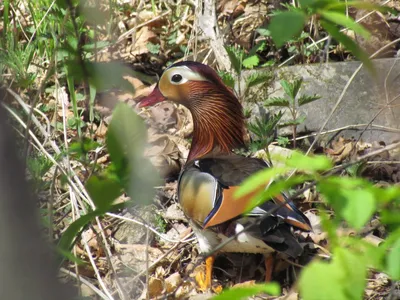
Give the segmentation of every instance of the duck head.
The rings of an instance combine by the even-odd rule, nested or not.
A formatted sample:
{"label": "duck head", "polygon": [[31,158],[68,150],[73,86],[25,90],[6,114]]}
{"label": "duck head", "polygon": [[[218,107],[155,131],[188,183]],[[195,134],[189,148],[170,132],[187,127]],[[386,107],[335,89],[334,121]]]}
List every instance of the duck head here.
{"label": "duck head", "polygon": [[143,107],[150,106],[163,101],[169,100],[187,107],[191,112],[193,117],[194,129],[191,149],[189,154],[188,161],[205,155],[213,151],[230,153],[232,149],[244,146],[244,119],[241,105],[237,98],[231,89],[226,86],[215,71],[206,65],[197,62],[188,61],[176,63],[172,65],[164,71],[152,93],[140,101],[139,107]]}

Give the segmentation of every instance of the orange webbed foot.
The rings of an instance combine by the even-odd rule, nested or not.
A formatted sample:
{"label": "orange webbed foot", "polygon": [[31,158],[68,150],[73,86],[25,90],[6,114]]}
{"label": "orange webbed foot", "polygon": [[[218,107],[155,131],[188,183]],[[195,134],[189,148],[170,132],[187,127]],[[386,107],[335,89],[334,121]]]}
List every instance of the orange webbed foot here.
{"label": "orange webbed foot", "polygon": [[206,258],[205,262],[206,262],[204,267],[204,265],[200,266],[197,272],[196,271],[195,279],[199,290],[204,292],[210,290],[212,286],[212,270],[215,259],[215,258],[216,257],[210,256]]}

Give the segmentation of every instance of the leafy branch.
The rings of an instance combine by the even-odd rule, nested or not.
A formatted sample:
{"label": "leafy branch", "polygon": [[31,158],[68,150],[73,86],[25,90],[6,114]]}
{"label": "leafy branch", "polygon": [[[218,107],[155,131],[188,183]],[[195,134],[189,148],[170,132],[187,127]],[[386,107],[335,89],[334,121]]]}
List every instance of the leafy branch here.
{"label": "leafy branch", "polygon": [[264,101],[264,105],[268,107],[278,107],[287,108],[291,115],[291,120],[285,122],[278,125],[281,127],[292,126],[293,143],[293,147],[296,148],[297,126],[301,124],[305,121],[305,116],[299,116],[298,109],[302,106],[309,103],[313,102],[321,98],[321,97],[315,94],[313,95],[299,95],[300,89],[303,83],[303,79],[295,79],[292,83],[282,79],[280,83],[285,93],[286,97],[273,97],[268,99]]}

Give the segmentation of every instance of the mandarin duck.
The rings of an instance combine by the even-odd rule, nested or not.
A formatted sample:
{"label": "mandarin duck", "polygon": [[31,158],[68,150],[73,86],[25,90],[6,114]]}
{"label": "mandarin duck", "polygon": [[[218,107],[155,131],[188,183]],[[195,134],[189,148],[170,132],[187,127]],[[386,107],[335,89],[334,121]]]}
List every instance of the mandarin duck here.
{"label": "mandarin duck", "polygon": [[[272,253],[276,251],[289,257],[296,258],[303,252],[303,248],[293,234],[293,229],[299,229],[303,231],[311,231],[310,221],[297,207],[282,194],[244,214],[255,193],[251,193],[238,199],[234,199],[233,195],[241,183],[252,174],[268,167],[267,163],[260,159],[241,156],[233,153],[232,149],[244,147],[245,120],[240,102],[231,89],[227,87],[212,68],[197,62],[186,61],[173,64],[164,71],[153,91],[139,103],[139,107],[146,107],[167,100],[186,106],[192,114],[194,127],[191,146],[186,163],[181,172],[178,181],[178,200],[197,238],[200,252],[208,253],[232,236],[238,235],[219,251],[224,252],[251,253],[263,253],[266,258],[266,280],[270,281],[272,273]],[[211,288],[212,270],[215,254],[206,258],[206,269],[202,289]],[[252,222],[256,224],[251,230],[238,234]],[[271,215],[267,215],[267,211],[275,211]],[[267,188],[268,182],[260,188]]]}

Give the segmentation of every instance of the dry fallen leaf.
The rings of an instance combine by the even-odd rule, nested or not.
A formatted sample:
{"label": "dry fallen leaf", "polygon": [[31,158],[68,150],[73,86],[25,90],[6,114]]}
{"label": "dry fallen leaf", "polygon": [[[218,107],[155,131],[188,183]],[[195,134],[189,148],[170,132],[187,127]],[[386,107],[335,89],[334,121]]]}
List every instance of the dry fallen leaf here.
{"label": "dry fallen leaf", "polygon": [[145,53],[149,53],[149,49],[147,47],[148,43],[150,42],[154,44],[158,44],[159,42],[159,36],[152,31],[150,30],[148,26],[144,26],[138,30],[136,34],[136,40],[130,52],[131,55],[139,55]]}
{"label": "dry fallen leaf", "polygon": [[150,109],[150,115],[156,126],[160,126],[169,127],[175,125],[177,122],[176,108],[175,105],[169,102],[163,102],[151,108]]}
{"label": "dry fallen leaf", "polygon": [[157,139],[151,141],[151,146],[145,150],[145,156],[149,158],[151,162],[157,169],[162,177],[167,177],[175,175],[179,173],[181,166],[180,157],[180,153],[178,148],[176,144],[166,135],[159,135]]}
{"label": "dry fallen leaf", "polygon": [[356,142],[346,138],[340,137],[331,143],[332,148],[325,148],[325,153],[334,160],[335,163],[341,162],[347,159],[350,159],[357,156],[364,154],[367,149],[371,148],[371,144],[365,142],[361,140]]}
{"label": "dry fallen leaf", "polygon": [[105,138],[108,128],[105,124],[104,122],[101,122],[97,129],[96,129],[95,133],[98,138]]}
{"label": "dry fallen leaf", "polygon": [[150,298],[154,298],[161,295],[163,291],[164,290],[162,281],[159,279],[154,277],[150,277],[149,279],[148,288],[148,294]]}
{"label": "dry fallen leaf", "polygon": [[240,287],[247,287],[254,286],[256,284],[255,280],[250,280],[248,281],[247,281],[240,283],[235,284],[233,287],[237,288]]}
{"label": "dry fallen leaf", "polygon": [[171,293],[175,291],[182,282],[182,279],[179,273],[177,272],[172,274],[167,278],[166,278],[164,283],[165,283],[166,292],[169,293]]}

